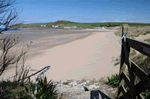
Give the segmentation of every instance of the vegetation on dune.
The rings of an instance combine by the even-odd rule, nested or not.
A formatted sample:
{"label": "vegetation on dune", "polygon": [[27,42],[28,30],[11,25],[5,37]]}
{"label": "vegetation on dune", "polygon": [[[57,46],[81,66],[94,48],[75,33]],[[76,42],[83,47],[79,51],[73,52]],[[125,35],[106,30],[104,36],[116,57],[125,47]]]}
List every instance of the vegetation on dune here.
{"label": "vegetation on dune", "polygon": [[[4,81],[0,82],[0,89],[1,87],[0,94],[0,99],[33,99],[32,94],[34,94],[35,88],[35,83],[31,83],[33,82],[23,85],[24,86],[20,86],[17,82],[7,81]],[[52,80],[48,81],[47,82],[47,78],[45,77],[41,78],[39,81],[38,88],[36,96],[37,99],[58,99],[58,96],[56,95],[58,95],[56,87],[56,83],[55,85]]]}
{"label": "vegetation on dune", "polygon": [[[134,62],[142,69],[148,74],[150,73],[150,57],[149,57],[138,52],[132,49],[131,50],[130,55],[130,59]],[[119,75],[115,75],[114,77],[112,74],[112,76],[108,78],[108,82],[104,82],[107,84],[111,86],[112,87],[118,87],[119,81]],[[144,99],[150,99],[147,97],[150,97],[150,90],[149,89],[143,92],[142,91],[142,95],[144,96]],[[137,84],[140,80],[137,76],[135,79],[135,84]],[[118,59],[117,57],[116,61],[115,59],[116,63],[120,64],[120,55]],[[127,90],[129,89],[126,84],[125,86]],[[128,75],[128,72],[125,73]]]}
{"label": "vegetation on dune", "polygon": [[[11,66],[15,66],[14,69],[14,76],[10,78],[12,80],[3,81],[3,79],[0,83],[0,99],[32,99],[30,94],[27,92],[25,91],[30,90],[34,88],[28,87],[25,88],[23,87],[24,85],[28,86],[32,84],[33,85],[34,85],[34,83],[30,83],[30,80],[27,78],[28,79],[23,79],[27,77],[29,72],[30,70],[30,68],[28,68],[25,66],[25,62],[26,56],[25,56],[28,50],[21,48],[21,46],[16,44],[18,44],[21,43],[18,37],[11,35],[5,37],[0,40],[0,48],[1,52],[0,63],[0,77],[6,69]],[[40,79],[39,81],[39,85],[38,90],[37,97],[39,97],[39,99],[50,99],[46,97],[48,96],[51,97],[56,96],[56,93],[55,86],[51,80],[48,83],[46,76],[44,79]],[[28,48],[30,47],[30,43],[27,47]],[[49,98],[52,99],[58,99],[56,98]],[[34,87],[36,87],[35,86],[31,86]],[[13,72],[12,70],[11,72]],[[16,50],[13,50],[14,49]],[[47,98],[44,98],[45,97]]]}
{"label": "vegetation on dune", "polygon": [[[42,78],[39,80],[39,83],[37,87],[38,90],[37,91],[36,98],[39,99],[56,99],[59,97],[57,96],[58,92],[57,94],[56,84],[54,84],[52,80],[48,81],[47,80],[46,76]],[[29,97],[31,97],[31,96],[31,94],[34,94],[35,88],[35,84],[34,83],[30,83],[30,85],[24,86],[25,90],[23,93],[20,93],[21,98],[25,98],[26,97],[26,94],[24,97],[24,93],[28,94],[29,95],[30,95],[30,96],[28,96]]]}
{"label": "vegetation on dune", "polygon": [[114,88],[119,86],[119,77],[121,77],[117,74],[113,74],[111,77],[107,77],[108,79],[109,80],[105,82],[105,83]]}
{"label": "vegetation on dune", "polygon": [[[141,35],[143,35],[150,34],[150,26],[142,26],[144,27],[138,26],[131,26],[133,27],[129,26],[128,28],[128,32],[127,37],[131,37],[132,38],[137,37]],[[115,35],[120,36],[122,35],[122,33],[121,26],[117,32],[115,32]]]}
{"label": "vegetation on dune", "polygon": [[[130,59],[134,62],[142,69],[148,74],[150,73],[150,57],[147,56],[133,49],[131,49],[130,54]],[[130,38],[138,37],[140,35],[145,35],[150,33],[150,26],[129,26],[128,31],[127,37],[132,37]],[[117,87],[119,83],[118,80],[119,82],[119,74],[117,78],[117,76],[118,75],[114,76],[113,75],[109,78],[108,79],[107,85],[108,84],[113,87]],[[142,93],[142,94],[144,98],[145,99],[149,99],[150,95],[150,90],[148,89],[143,92]],[[119,31],[115,32],[116,35],[121,37],[122,31],[121,32],[121,28],[120,26]],[[115,60],[116,61],[114,65],[116,66],[116,65],[120,64],[120,60],[121,56],[118,56],[120,57]],[[140,81],[140,80],[136,75],[135,80],[135,84],[139,83]],[[145,39],[144,42],[150,43],[150,39],[148,38],[149,39]],[[125,85],[125,88],[128,90],[129,89],[127,85]],[[114,83],[114,78],[116,81],[115,85]],[[129,75],[127,70],[126,73],[128,75]]]}

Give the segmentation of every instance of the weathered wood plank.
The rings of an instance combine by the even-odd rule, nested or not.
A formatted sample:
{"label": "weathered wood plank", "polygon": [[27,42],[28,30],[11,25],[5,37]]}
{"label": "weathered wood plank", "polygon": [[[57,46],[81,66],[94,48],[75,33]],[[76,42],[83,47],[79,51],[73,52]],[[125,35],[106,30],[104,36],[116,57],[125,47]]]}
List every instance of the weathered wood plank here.
{"label": "weathered wood plank", "polygon": [[[122,43],[121,48],[121,55],[120,66],[120,70],[119,75],[121,75],[121,70],[124,63],[124,55],[125,57],[124,49],[123,45],[124,47],[124,45]],[[119,96],[120,92],[119,87],[118,85],[118,92],[117,96]],[[119,81],[120,84],[122,78],[120,76]],[[123,25],[122,27],[122,37],[123,35]],[[124,43],[123,39],[122,42],[123,43]]]}
{"label": "weathered wood plank", "polygon": [[137,99],[144,99],[144,98],[140,93],[137,97]]}
{"label": "weathered wood plank", "polygon": [[132,61],[131,62],[131,67],[133,71],[136,75],[137,76],[143,81],[149,78],[147,78],[148,75],[145,71],[138,66],[136,65],[137,64]]}
{"label": "weathered wood plank", "polygon": [[[137,95],[146,90],[146,89],[150,89],[150,77],[149,79],[145,81],[141,81],[137,84],[134,86],[135,92],[136,96]],[[124,95],[132,98],[133,96],[132,91],[130,90],[121,97],[125,96]]]}
{"label": "weathered wood plank", "polygon": [[126,38],[126,40],[129,46],[142,53],[150,57],[150,44],[148,44],[138,41],[128,38]]}
{"label": "weathered wood plank", "polygon": [[[123,72],[121,75],[121,77],[127,85],[130,89],[131,87],[131,83],[129,77]],[[120,84],[120,86],[121,86],[121,85]]]}
{"label": "weathered wood plank", "polygon": [[[126,92],[127,92],[123,85],[121,85],[120,90],[124,95]],[[123,96],[123,99],[129,99],[129,97],[125,96]],[[119,99],[120,99],[120,98],[119,97]]]}
{"label": "weathered wood plank", "polygon": [[[129,84],[130,88],[131,92],[132,90],[132,95],[133,97],[131,98],[136,99],[135,91],[134,86],[134,78],[135,80],[134,75],[131,68],[131,62],[129,60],[130,47],[127,42],[125,43],[124,43],[125,57],[125,62],[128,68],[129,75],[130,81],[130,86]],[[127,37],[123,38],[126,39],[126,38]],[[131,93],[130,92],[130,94],[131,94]]]}
{"label": "weathered wood plank", "polygon": [[[118,89],[118,98],[121,99],[127,99],[131,98],[136,99],[136,98],[140,99],[144,99],[140,93],[146,90],[146,89],[150,89],[150,73],[149,75],[143,70],[133,62],[129,60],[130,47],[150,57],[150,44],[148,44],[138,41],[124,37],[122,40],[121,53],[120,70],[120,74],[119,72],[120,77]],[[125,62],[128,68],[129,76],[129,77],[124,73],[125,69],[124,70],[123,65]],[[139,77],[141,81],[138,84],[134,85],[135,77],[133,76],[137,76]],[[126,90],[124,87],[125,83],[130,88],[128,92]],[[124,25],[122,25],[122,37],[123,35],[124,29],[128,26]]]}

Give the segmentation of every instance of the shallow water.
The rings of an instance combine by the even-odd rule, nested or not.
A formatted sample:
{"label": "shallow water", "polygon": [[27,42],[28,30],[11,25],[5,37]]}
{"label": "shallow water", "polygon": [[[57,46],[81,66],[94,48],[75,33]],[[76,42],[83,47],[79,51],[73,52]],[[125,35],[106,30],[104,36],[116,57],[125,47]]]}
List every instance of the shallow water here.
{"label": "shallow water", "polygon": [[[90,32],[84,31],[80,31],[82,30],[76,31],[72,30],[56,29],[11,29],[9,30],[4,32],[3,35],[3,36],[7,35],[11,35],[16,34],[18,37],[19,35],[20,40],[24,41],[28,41],[39,40],[39,44],[40,43],[46,40],[50,42],[56,41],[57,43],[57,41],[60,42],[64,42],[77,36],[75,35],[78,34],[85,35],[89,33]],[[56,35],[52,36],[53,34],[57,34]]]}

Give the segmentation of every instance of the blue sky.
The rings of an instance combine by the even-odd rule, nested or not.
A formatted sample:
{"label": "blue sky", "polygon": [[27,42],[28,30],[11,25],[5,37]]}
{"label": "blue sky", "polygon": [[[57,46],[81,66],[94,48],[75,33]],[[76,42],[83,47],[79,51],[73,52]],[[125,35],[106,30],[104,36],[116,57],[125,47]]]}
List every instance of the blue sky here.
{"label": "blue sky", "polygon": [[15,6],[20,12],[22,8],[22,11],[19,17],[28,23],[47,22],[54,22],[60,20],[67,20],[75,22],[137,22],[150,23],[150,0],[16,0],[16,2]]}

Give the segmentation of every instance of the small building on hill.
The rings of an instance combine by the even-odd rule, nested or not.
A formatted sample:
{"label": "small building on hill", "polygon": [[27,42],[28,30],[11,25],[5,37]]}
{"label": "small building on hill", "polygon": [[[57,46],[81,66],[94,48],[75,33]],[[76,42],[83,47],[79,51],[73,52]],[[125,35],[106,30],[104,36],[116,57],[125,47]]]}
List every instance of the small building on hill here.
{"label": "small building on hill", "polygon": [[57,26],[53,26],[56,28],[58,28],[58,25],[55,25]]}
{"label": "small building on hill", "polygon": [[64,29],[71,29],[71,27],[64,27]]}
{"label": "small building on hill", "polygon": [[41,25],[41,27],[46,27],[46,25]]}
{"label": "small building on hill", "polygon": [[73,26],[70,28],[76,29],[77,27],[78,26]]}

